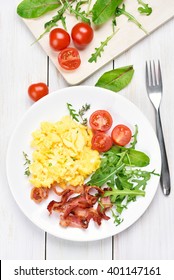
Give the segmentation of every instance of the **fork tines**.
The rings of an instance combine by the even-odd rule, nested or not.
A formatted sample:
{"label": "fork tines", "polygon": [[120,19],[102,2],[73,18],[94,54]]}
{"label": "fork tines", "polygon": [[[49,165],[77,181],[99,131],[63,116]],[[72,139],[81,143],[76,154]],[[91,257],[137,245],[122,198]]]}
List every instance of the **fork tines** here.
{"label": "fork tines", "polygon": [[161,91],[162,91],[162,80],[161,69],[159,60],[158,59],[158,63],[159,64],[155,65],[154,59],[153,61],[146,62],[146,83],[147,89],[155,89],[155,88]]}

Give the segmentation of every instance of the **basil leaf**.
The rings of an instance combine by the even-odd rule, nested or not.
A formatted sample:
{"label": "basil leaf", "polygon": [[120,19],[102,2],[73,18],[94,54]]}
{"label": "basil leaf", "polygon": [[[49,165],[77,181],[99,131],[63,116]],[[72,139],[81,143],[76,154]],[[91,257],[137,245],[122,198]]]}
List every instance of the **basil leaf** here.
{"label": "basil leaf", "polygon": [[94,24],[99,25],[104,23],[114,14],[116,7],[117,7],[124,1],[122,0],[104,0],[106,1],[101,0],[97,0],[92,9],[92,20]]}
{"label": "basil leaf", "polygon": [[132,66],[127,66],[120,68],[119,68],[106,72],[100,77],[95,86],[101,87],[104,88],[117,92],[121,90],[127,86],[130,82],[133,76],[134,72],[133,66],[131,65]]}
{"label": "basil leaf", "polygon": [[17,10],[17,14],[23,18],[35,18],[39,17],[44,14],[57,8],[60,6],[60,2],[57,0],[24,0],[18,5]]}

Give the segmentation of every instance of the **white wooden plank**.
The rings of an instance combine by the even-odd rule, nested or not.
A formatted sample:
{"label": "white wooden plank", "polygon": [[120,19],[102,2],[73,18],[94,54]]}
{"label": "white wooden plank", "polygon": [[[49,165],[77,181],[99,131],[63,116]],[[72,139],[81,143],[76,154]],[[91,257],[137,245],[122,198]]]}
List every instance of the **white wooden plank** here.
{"label": "white wooden plank", "polygon": [[[47,250],[46,254],[48,259],[112,259],[112,238],[108,238],[104,240],[95,242],[84,242],[86,243],[78,242],[72,242],[56,238],[48,234],[47,237]],[[50,90],[55,90],[69,86],[64,79],[55,67],[50,62],[50,76],[49,80]],[[104,67],[94,75],[81,84],[84,85],[95,85],[95,84],[101,74],[112,69],[112,63],[110,63]]]}
{"label": "white wooden plank", "polygon": [[0,129],[1,133],[0,140],[0,152],[1,156],[0,167],[0,185],[1,189],[0,204],[0,259],[44,259],[44,232],[32,224],[23,214],[19,209],[12,196],[6,179],[5,162],[6,153],[8,141],[15,126],[23,114],[32,104],[27,95],[27,89],[30,83],[41,81],[46,81],[46,56],[37,45],[30,47],[33,38],[19,17],[15,14],[16,5],[16,1],[11,0],[3,3],[3,8],[0,12],[0,29],[1,37],[0,60],[1,86],[0,95],[0,110],[1,114],[0,123]]}
{"label": "white wooden plank", "polygon": [[[145,60],[151,59],[160,60],[162,68],[164,92],[164,95],[161,107],[161,111],[163,127],[168,155],[171,175],[171,186],[173,186],[174,147],[173,149],[174,134],[173,117],[173,110],[174,98],[173,94],[174,90],[173,78],[174,74],[174,68],[170,61],[173,59],[173,47],[174,43],[173,28],[174,21],[172,20],[145,40],[123,55],[117,60],[121,64],[126,61],[133,63],[136,71],[135,72],[134,78],[129,88],[126,90],[125,95],[131,100],[143,111],[154,127],[155,127],[155,121],[153,108],[148,99],[146,94],[145,83]],[[160,188],[160,186],[152,203],[145,213],[137,222],[124,232],[115,237],[115,259],[174,259],[174,240],[172,237],[174,234],[173,214],[174,210],[174,193],[172,191],[169,197],[164,197]]]}
{"label": "white wooden plank", "polygon": [[[80,52],[81,57],[82,61],[81,66],[75,71],[65,71],[58,65],[57,58],[57,53],[52,51],[49,45],[49,39],[47,34],[39,41],[42,47],[62,74],[68,83],[72,85],[77,84],[81,82],[108,62],[128,49],[136,43],[147,35],[134,24],[127,21],[127,17],[119,17],[117,20],[117,24],[119,28],[119,32],[115,35],[109,43],[101,57],[96,63],[88,63],[88,60],[93,52],[95,48],[100,46],[100,42],[105,40],[112,32],[112,26],[110,21],[109,21],[100,27],[95,27],[95,35],[93,40],[88,47],[84,50]],[[153,13],[149,17],[140,15],[137,9],[138,6],[136,1],[127,0],[123,2],[126,4],[126,9],[135,16],[137,20],[141,22],[144,28],[150,33],[160,26],[162,24],[171,18],[174,14],[174,4],[173,0],[168,0],[167,6],[164,0],[152,1],[149,0],[150,5],[153,7]],[[54,11],[38,19],[24,20],[25,23],[29,28],[37,39],[43,32],[44,23],[50,20],[52,16],[57,13]],[[76,23],[77,21],[74,16],[66,14],[67,22],[67,28],[70,33],[72,28]],[[70,46],[73,46],[72,42]]]}

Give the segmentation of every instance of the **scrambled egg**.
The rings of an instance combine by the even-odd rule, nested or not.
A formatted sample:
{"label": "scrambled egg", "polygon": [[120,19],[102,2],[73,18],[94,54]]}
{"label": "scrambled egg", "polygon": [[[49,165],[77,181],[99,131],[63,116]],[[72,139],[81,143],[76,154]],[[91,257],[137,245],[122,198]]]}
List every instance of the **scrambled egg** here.
{"label": "scrambled egg", "polygon": [[33,155],[33,160],[29,167],[31,174],[30,182],[36,187],[46,187],[50,188],[53,183],[55,183],[64,188],[69,185],[75,186],[82,185],[87,177],[99,167],[100,163],[100,158],[99,154],[96,150],[92,150],[91,148],[92,130],[74,121],[68,116],[66,116],[56,123],[46,122],[41,123],[40,129],[35,131],[32,133],[33,139],[31,145],[34,149]]}

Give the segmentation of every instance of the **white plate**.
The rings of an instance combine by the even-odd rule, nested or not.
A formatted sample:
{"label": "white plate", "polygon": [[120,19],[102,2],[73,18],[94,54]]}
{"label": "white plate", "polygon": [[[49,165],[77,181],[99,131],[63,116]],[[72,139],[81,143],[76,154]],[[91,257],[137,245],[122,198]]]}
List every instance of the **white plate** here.
{"label": "white plate", "polygon": [[155,134],[150,124],[137,107],[125,98],[113,92],[96,87],[80,86],[76,87],[66,88],[50,94],[33,105],[25,114],[17,126],[10,140],[7,155],[7,176],[11,191],[18,205],[26,216],[35,224],[45,231],[53,235],[64,239],[78,241],[89,241],[102,239],[116,234],[124,230],[134,223],[145,211],[151,202],[157,189],[159,180],[159,176],[153,176],[148,183],[145,197],[139,197],[136,202],[133,202],[128,205],[128,209],[123,212],[124,221],[118,226],[114,225],[112,218],[108,221],[102,221],[102,224],[99,228],[92,220],[87,230],[72,228],[64,228],[60,226],[58,217],[55,212],[50,216],[48,215],[47,206],[49,202],[54,198],[54,194],[49,196],[48,200],[39,205],[35,204],[30,198],[30,194],[31,186],[24,174],[24,160],[22,152],[24,151],[31,157],[32,150],[30,147],[31,133],[39,127],[42,121],[57,121],[63,116],[68,114],[66,103],[71,103],[77,110],[86,103],[91,104],[91,108],[89,114],[98,109],[104,109],[109,111],[113,117],[114,121],[114,125],[120,123],[124,123],[134,130],[134,125],[137,124],[139,128],[138,143],[136,148],[148,154],[151,160],[150,165],[144,169],[151,171],[154,170],[159,173],[161,168],[161,157],[158,142]]}

